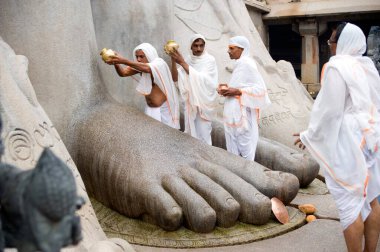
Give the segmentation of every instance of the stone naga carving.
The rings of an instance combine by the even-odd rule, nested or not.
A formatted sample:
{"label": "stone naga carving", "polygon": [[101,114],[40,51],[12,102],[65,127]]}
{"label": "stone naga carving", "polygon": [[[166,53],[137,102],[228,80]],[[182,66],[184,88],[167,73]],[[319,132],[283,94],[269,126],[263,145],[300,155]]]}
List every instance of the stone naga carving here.
{"label": "stone naga carving", "polygon": [[31,170],[24,171],[14,166],[0,162],[0,202],[1,210],[0,214],[3,226],[2,231],[4,239],[0,239],[6,243],[1,245],[0,250],[5,247],[12,248],[16,248],[21,252],[33,251],[58,252],[63,247],[70,245],[76,245],[82,239],[80,223],[80,217],[75,215],[75,211],[81,207],[84,203],[83,198],[77,196],[76,189],[75,180],[71,172],[67,166],[48,149],[45,149],[41,155],[35,168]]}
{"label": "stone naga carving", "polygon": [[[129,24],[138,15],[147,16],[134,26],[119,25],[115,26],[110,25],[104,26],[111,34],[136,34],[143,41],[150,42],[160,49],[171,34],[160,32],[167,29],[174,2],[165,0],[149,1],[116,1],[110,2],[92,1],[92,11],[90,1],[42,1],[37,4],[29,2],[0,1],[0,8],[5,15],[0,15],[0,22],[2,26],[0,33],[8,43],[20,53],[27,55],[31,63],[29,75],[41,103],[52,118],[79,170],[89,193],[104,204],[130,217],[142,217],[148,221],[156,223],[167,230],[174,230],[183,223],[196,232],[207,232],[213,229],[216,224],[226,227],[233,225],[238,220],[255,224],[263,224],[269,220],[271,208],[270,197],[276,197],[288,204],[295,196],[299,187],[298,179],[294,175],[277,171],[272,171],[257,163],[246,161],[219,148],[206,146],[195,139],[178,131],[169,128],[147,117],[137,110],[129,106],[117,103],[109,94],[103,80],[107,82],[106,74],[98,75],[100,69],[96,36],[100,38],[105,34],[95,34],[93,23],[92,14],[104,21],[108,20],[108,14],[115,17],[115,11],[130,11],[130,14],[117,16],[130,19]],[[130,53],[138,41],[135,37],[129,36],[135,42],[126,47]],[[131,29],[127,33],[117,30],[122,26]],[[108,8],[107,4],[116,4],[117,8]],[[45,50],[53,45],[58,50]],[[100,45],[110,47],[116,50],[119,48],[111,45]],[[47,17],[53,17],[50,22],[45,22]],[[96,10],[96,4],[104,7]],[[154,14],[154,10],[160,10],[160,14]],[[61,15],[60,10],[65,10],[65,15]],[[157,20],[152,23],[152,14]],[[67,15],[75,18],[67,19]],[[128,8],[128,3],[134,7]],[[117,18],[115,22],[122,23]],[[138,30],[139,25],[144,29]],[[82,15],[75,15],[79,11]]]}

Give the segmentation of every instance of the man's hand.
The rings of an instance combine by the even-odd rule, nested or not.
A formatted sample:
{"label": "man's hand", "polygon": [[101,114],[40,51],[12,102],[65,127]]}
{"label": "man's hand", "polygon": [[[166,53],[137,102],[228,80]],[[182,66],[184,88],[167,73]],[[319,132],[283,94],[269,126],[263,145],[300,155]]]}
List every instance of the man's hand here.
{"label": "man's hand", "polygon": [[109,56],[109,59],[105,62],[110,65],[120,64],[124,64],[125,60],[125,58],[121,56],[121,55],[116,52],[115,51],[115,55],[113,55]]}
{"label": "man's hand", "polygon": [[306,147],[302,142],[299,136],[300,136],[300,133],[294,133],[293,136],[297,136],[299,137],[295,140],[294,145],[298,145],[299,148],[303,149],[307,148]]}
{"label": "man's hand", "polygon": [[223,95],[221,93],[221,90],[225,90],[228,89],[228,84],[224,83],[220,83],[218,86],[218,88],[216,90],[219,95]]}
{"label": "man's hand", "polygon": [[170,55],[173,61],[175,61],[177,64],[182,65],[184,62],[185,64],[185,61],[183,57],[180,52],[174,49],[172,53]]}
{"label": "man's hand", "polygon": [[218,88],[217,90],[218,94],[219,94],[226,97],[229,96],[229,97],[232,96],[241,96],[242,94],[242,93],[239,89],[235,88],[228,87],[230,88]]}
{"label": "man's hand", "polygon": [[[170,54],[172,62],[174,62],[180,65],[184,69],[187,74],[189,74],[189,66],[185,61],[183,57],[180,52],[175,49],[174,49],[172,53]],[[178,77],[174,76],[173,75],[173,80],[176,81]],[[175,65],[172,66],[176,69]]]}

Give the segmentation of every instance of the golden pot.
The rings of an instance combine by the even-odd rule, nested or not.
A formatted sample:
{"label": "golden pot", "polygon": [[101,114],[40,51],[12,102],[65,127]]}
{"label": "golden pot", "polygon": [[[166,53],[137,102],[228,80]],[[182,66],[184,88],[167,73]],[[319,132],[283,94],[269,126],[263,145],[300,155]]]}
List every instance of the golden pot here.
{"label": "golden pot", "polygon": [[170,54],[174,52],[174,50],[178,50],[179,46],[174,40],[168,40],[164,47],[164,49],[165,53],[170,55]]}
{"label": "golden pot", "polygon": [[105,60],[105,62],[108,61],[110,58],[110,56],[115,56],[115,52],[111,49],[103,48],[100,53],[101,56],[104,62]]}

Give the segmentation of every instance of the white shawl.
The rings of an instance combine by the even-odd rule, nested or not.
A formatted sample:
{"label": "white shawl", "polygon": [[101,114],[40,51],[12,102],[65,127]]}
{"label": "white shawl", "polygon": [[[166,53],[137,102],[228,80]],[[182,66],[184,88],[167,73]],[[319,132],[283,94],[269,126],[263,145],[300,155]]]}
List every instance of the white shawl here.
{"label": "white shawl", "polygon": [[330,58],[325,68],[325,73],[322,79],[322,88],[314,104],[308,129],[301,133],[301,139],[310,152],[329,175],[341,186],[359,197],[365,197],[368,180],[368,165],[362,151],[369,153],[373,157],[377,149],[377,144],[380,138],[379,115],[378,111],[380,107],[380,78],[372,62],[369,58],[361,56],[366,50],[366,40],[362,31],[356,26],[348,23],[343,30],[337,44],[337,55]]}
{"label": "white shawl", "polygon": [[241,96],[231,97],[226,97],[224,108],[224,120],[227,131],[230,128],[237,128],[241,131],[245,131],[247,128],[247,119],[246,107],[256,110],[257,117],[259,114],[259,110],[264,108],[270,104],[270,101],[265,83],[260,73],[254,60],[250,57],[249,50],[250,47],[249,42],[245,37],[237,36],[230,39],[230,45],[234,45],[244,49],[241,57],[237,60],[229,83],[229,87],[237,88],[241,90],[242,94]]}
{"label": "white shawl", "polygon": [[[189,132],[194,136],[196,135],[194,121],[199,110],[200,117],[210,122],[215,117],[216,109],[216,102],[217,94],[216,90],[218,83],[218,73],[215,58],[204,50],[201,56],[194,56],[190,50],[190,55],[187,56],[185,60],[189,67],[189,75],[182,67],[178,68],[178,86],[183,100],[184,100],[186,108],[185,113],[188,113],[184,116],[187,118],[185,128],[185,132]],[[189,48],[190,49],[192,44],[195,40],[200,38],[206,41],[202,35],[198,34],[194,34],[191,38]]]}
{"label": "white shawl", "polygon": [[[179,129],[179,105],[177,92],[174,85],[169,67],[163,59],[158,57],[157,51],[151,44],[147,43],[142,43],[134,49],[133,53],[135,60],[137,60],[135,54],[136,50],[142,50],[147,58],[149,63],[148,64],[152,72],[154,83],[158,85],[158,86],[165,95],[167,99],[166,101],[172,121],[170,125],[175,128]],[[152,85],[152,81],[150,73],[142,73],[136,89],[138,92],[144,95],[147,95],[151,93]]]}

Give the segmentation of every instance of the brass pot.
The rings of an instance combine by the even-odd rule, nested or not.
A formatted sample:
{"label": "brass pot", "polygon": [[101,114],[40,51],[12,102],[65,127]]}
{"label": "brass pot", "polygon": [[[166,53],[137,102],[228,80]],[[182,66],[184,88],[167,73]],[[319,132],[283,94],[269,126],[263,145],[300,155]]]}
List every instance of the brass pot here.
{"label": "brass pot", "polygon": [[175,51],[173,50],[178,50],[179,46],[174,40],[168,40],[164,47],[164,49],[165,53],[169,55]]}
{"label": "brass pot", "polygon": [[101,56],[104,62],[105,60],[105,62],[108,61],[110,58],[110,56],[115,56],[115,52],[111,49],[103,48],[100,53]]}

